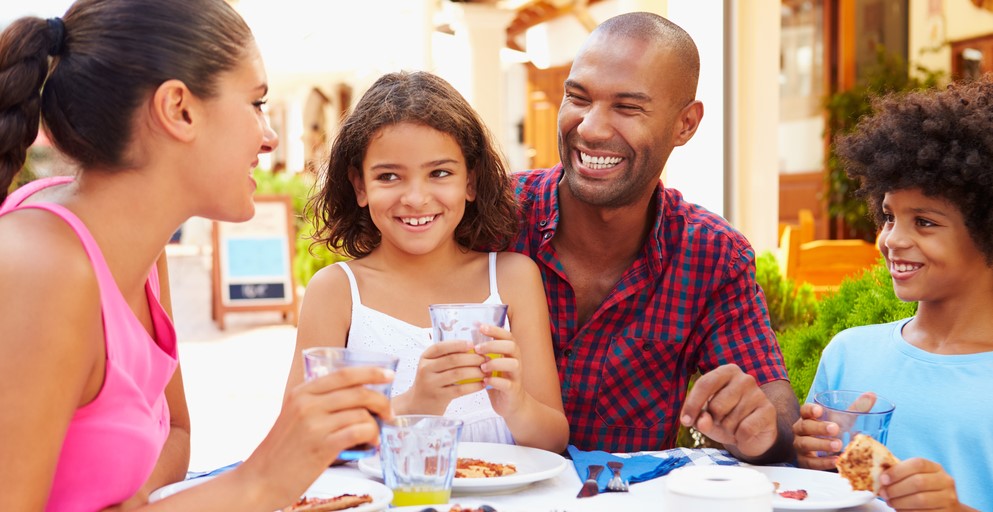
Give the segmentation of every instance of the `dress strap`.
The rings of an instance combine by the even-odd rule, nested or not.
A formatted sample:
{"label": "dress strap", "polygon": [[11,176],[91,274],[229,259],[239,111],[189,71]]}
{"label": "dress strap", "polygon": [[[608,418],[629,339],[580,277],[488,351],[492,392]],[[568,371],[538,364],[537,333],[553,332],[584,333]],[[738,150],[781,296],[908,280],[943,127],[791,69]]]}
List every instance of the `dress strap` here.
{"label": "dress strap", "polygon": [[356,305],[361,305],[361,300],[355,276],[346,262],[342,261],[335,264],[341,268],[345,273],[349,281],[353,311]]}
{"label": "dress strap", "polygon": [[56,176],[54,177],[36,179],[24,185],[17,189],[2,203],[3,207],[0,211],[4,211],[11,210],[19,206],[25,200],[35,193],[48,187],[68,183],[74,181],[74,178],[70,176]]}
{"label": "dress strap", "polygon": [[[101,311],[105,310],[112,292],[105,287],[104,283],[115,283],[114,279],[100,248],[87,228],[77,216],[62,205],[51,203],[31,203],[18,205],[15,210],[33,209],[46,211],[58,217],[71,227],[76,235],[89,259],[97,278],[101,301]],[[111,344],[106,344],[107,358],[116,359]]]}
{"label": "dress strap", "polygon": [[489,296],[498,296],[497,278],[496,269],[497,252],[489,252]]}

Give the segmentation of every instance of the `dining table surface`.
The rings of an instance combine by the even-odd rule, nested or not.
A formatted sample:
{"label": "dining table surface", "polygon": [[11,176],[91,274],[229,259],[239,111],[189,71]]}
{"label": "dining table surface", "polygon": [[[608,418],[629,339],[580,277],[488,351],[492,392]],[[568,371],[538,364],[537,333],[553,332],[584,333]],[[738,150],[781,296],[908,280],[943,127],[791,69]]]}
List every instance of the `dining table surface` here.
{"label": "dining table surface", "polygon": [[[570,460],[568,465],[555,476],[522,487],[498,492],[478,493],[454,492],[449,504],[477,507],[484,504],[491,506],[499,512],[650,512],[667,512],[664,499],[667,476],[630,485],[629,492],[602,492],[595,496],[582,498],[576,496],[583,484]],[[359,470],[355,461],[347,464],[328,468],[324,474],[366,479],[378,482],[383,481]],[[831,508],[822,510],[842,510],[846,512],[884,512],[893,510],[880,499],[873,499],[866,504],[840,509]],[[709,464],[708,457],[698,457],[691,465]],[[422,508],[407,507],[403,510],[418,510]],[[445,512],[448,508],[438,508],[439,512]]]}

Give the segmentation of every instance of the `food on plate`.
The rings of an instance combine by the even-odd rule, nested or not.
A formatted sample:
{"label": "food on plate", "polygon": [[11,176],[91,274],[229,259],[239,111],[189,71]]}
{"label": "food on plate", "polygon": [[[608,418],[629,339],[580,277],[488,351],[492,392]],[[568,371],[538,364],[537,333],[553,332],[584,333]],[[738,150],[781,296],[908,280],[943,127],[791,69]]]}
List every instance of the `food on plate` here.
{"label": "food on plate", "polygon": [[787,499],[794,499],[800,501],[806,499],[808,495],[807,491],[803,489],[789,490],[780,491],[781,482],[773,481],[774,488],[774,492],[781,497]]}
{"label": "food on plate", "polygon": [[372,496],[366,494],[360,495],[346,494],[330,498],[303,497],[295,503],[281,510],[281,512],[328,512],[349,509],[364,504],[373,502]]}
{"label": "food on plate", "polygon": [[863,434],[856,434],[837,460],[836,465],[840,475],[848,480],[854,490],[867,490],[879,494],[880,483],[878,479],[881,473],[899,462],[885,446],[874,439]]}
{"label": "food on plate", "polygon": [[778,495],[783,498],[797,500],[801,501],[807,498],[808,494],[807,490],[801,489],[797,489],[795,490],[788,490],[778,491]]}
{"label": "food on plate", "polygon": [[517,472],[516,466],[512,464],[507,464],[495,463],[473,458],[458,458],[455,475],[456,478],[487,478],[511,475]]}
{"label": "food on plate", "polygon": [[474,508],[468,507],[463,507],[457,504],[451,506],[448,512],[498,512],[494,508],[487,505],[482,505],[478,507]]}

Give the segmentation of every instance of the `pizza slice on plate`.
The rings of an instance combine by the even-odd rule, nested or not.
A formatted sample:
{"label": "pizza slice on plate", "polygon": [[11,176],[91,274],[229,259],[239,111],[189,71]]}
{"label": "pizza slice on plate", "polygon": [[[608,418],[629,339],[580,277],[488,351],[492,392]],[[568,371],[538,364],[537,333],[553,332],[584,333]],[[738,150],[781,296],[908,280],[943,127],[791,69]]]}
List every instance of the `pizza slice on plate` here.
{"label": "pizza slice on plate", "polygon": [[517,472],[516,466],[512,464],[505,464],[489,462],[483,460],[471,458],[458,458],[455,476],[457,478],[485,478],[505,476],[513,474]]}
{"label": "pizza slice on plate", "polygon": [[344,494],[331,498],[303,497],[295,503],[281,510],[281,512],[328,512],[342,510],[373,502],[372,496],[366,494],[362,495]]}
{"label": "pizza slice on plate", "polygon": [[885,470],[900,462],[885,446],[874,439],[863,434],[856,434],[837,460],[836,464],[840,475],[849,480],[854,490],[868,490],[878,495],[880,489],[879,476]]}

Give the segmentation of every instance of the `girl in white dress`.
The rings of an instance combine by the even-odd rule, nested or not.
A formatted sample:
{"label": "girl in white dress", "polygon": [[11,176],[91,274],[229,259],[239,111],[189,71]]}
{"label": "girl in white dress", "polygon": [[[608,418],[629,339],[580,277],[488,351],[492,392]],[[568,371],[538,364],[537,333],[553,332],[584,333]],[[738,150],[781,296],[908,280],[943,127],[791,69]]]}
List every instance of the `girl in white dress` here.
{"label": "girl in white dress", "polygon": [[[393,407],[396,414],[443,414],[464,420],[463,441],[514,443],[559,452],[566,447],[568,435],[551,341],[547,307],[538,267],[525,255],[506,252],[479,252],[479,248],[505,248],[518,229],[518,217],[510,177],[480,118],[451,85],[428,72],[384,74],[366,93],[342,126],[333,144],[328,165],[312,203],[318,221],[315,239],[355,259],[320,270],[308,285],[298,329],[296,352],[312,346],[343,346],[389,352],[401,358],[393,388]],[[429,305],[440,303],[505,303],[514,333],[497,326],[483,326],[483,333],[495,338],[474,348],[468,341],[431,342]],[[302,359],[294,358],[287,389],[302,380]],[[492,361],[481,354],[502,354]],[[459,383],[474,378],[482,382]]]}

